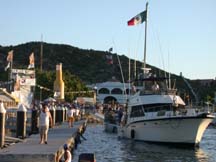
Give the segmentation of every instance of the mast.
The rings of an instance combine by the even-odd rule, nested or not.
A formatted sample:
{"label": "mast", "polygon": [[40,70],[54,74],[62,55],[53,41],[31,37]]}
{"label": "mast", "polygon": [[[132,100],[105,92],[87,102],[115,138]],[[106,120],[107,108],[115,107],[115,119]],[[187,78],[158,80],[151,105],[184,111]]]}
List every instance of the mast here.
{"label": "mast", "polygon": [[[148,13],[147,15],[148,11],[148,1],[146,4],[146,14],[145,29],[145,33],[144,48],[144,55],[143,70],[144,79],[146,76],[145,77],[146,73],[145,75],[146,69],[146,49],[147,35],[147,19]],[[143,86],[145,89],[145,82],[143,82]]]}
{"label": "mast", "polygon": [[134,79],[136,79],[136,57],[134,60]]}
{"label": "mast", "polygon": [[131,87],[130,82],[131,84],[131,70],[130,57],[130,50],[129,53],[129,61],[128,64],[129,64],[128,68],[129,66],[128,73],[129,71],[128,75],[129,85],[128,89],[129,89],[128,95],[130,96],[130,91]]}

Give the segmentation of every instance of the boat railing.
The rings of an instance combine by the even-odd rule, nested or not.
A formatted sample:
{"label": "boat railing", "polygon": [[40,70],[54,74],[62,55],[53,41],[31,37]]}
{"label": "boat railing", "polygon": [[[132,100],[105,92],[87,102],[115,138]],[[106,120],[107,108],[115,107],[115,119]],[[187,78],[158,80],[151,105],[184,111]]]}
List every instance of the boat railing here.
{"label": "boat railing", "polygon": [[186,107],[189,109],[195,109],[200,112],[208,112],[212,113],[216,111],[215,105],[213,104],[207,104],[202,102],[196,103],[190,102]]}
{"label": "boat railing", "polygon": [[145,95],[176,95],[177,90],[175,89],[168,89],[166,90],[163,89],[159,90],[141,90],[140,92],[140,96]]}

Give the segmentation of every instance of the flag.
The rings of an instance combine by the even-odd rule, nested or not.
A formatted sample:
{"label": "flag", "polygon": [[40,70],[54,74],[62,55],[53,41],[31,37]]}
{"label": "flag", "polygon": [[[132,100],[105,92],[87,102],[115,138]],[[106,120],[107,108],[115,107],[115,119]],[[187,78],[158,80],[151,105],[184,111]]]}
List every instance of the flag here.
{"label": "flag", "polygon": [[12,50],[8,52],[7,60],[8,62],[12,62],[13,58],[13,50]]}
{"label": "flag", "polygon": [[10,69],[10,63],[9,61],[6,67],[5,66],[5,70],[6,72],[9,67]]}
{"label": "flag", "polygon": [[112,52],[113,50],[112,46],[110,49],[109,47],[109,52]]}
{"label": "flag", "polygon": [[148,12],[144,11],[140,13],[131,19],[127,22],[129,27],[130,26],[131,26],[143,23],[145,20],[146,22],[147,17],[147,13]]}
{"label": "flag", "polygon": [[6,65],[5,70],[6,72],[9,67],[10,69],[11,63],[13,60],[13,50],[12,50],[8,52],[7,59],[6,59],[8,62],[7,67]]}
{"label": "flag", "polygon": [[108,62],[108,64],[113,64],[113,62],[112,55],[106,55],[106,58]]}
{"label": "flag", "polygon": [[29,64],[28,69],[34,68],[34,54],[33,51],[29,57]]}

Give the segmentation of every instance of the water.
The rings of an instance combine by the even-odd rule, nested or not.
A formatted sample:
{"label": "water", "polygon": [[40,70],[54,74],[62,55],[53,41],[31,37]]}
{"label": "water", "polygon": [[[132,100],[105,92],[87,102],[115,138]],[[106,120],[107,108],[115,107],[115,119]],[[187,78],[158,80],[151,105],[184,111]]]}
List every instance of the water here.
{"label": "water", "polygon": [[108,133],[104,132],[103,125],[88,125],[87,129],[84,135],[87,139],[86,141],[82,140],[82,142],[74,152],[73,158],[73,162],[77,162],[79,154],[84,153],[95,153],[96,158],[97,162],[216,162],[216,140],[215,142],[216,136],[216,129],[207,129],[203,137],[200,147],[195,149],[191,148],[178,148],[170,146],[152,144],[123,139],[118,139],[116,134]]}

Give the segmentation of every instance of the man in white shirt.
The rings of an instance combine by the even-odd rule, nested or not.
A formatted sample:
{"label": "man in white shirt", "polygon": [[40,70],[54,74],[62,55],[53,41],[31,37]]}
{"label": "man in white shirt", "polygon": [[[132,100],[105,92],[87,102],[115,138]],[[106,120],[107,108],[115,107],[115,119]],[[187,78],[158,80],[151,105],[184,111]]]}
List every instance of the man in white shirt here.
{"label": "man in white shirt", "polygon": [[42,109],[39,115],[39,124],[40,140],[40,144],[44,144],[43,143],[47,144],[48,133],[49,127],[49,121],[51,121],[50,123],[52,124],[54,122],[52,122],[52,118],[47,105],[43,104],[42,105]]}
{"label": "man in white shirt", "polygon": [[73,127],[74,118],[75,114],[75,110],[73,106],[71,107],[70,108],[67,112],[68,119],[69,127]]}

